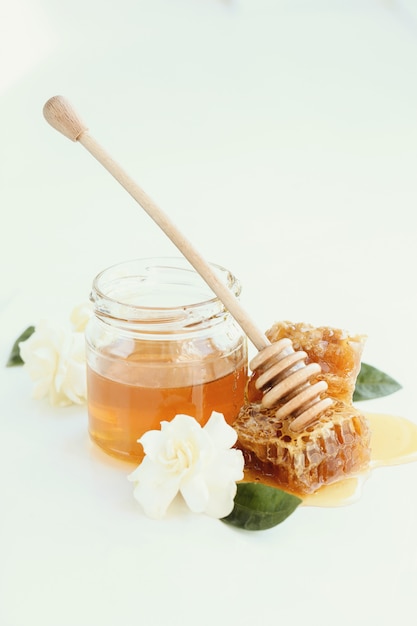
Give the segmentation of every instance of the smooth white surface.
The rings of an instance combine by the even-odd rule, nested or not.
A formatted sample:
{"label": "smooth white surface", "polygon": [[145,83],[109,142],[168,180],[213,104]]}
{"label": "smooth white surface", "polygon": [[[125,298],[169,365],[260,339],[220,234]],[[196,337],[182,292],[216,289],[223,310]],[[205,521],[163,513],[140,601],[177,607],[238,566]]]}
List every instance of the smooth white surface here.
{"label": "smooth white surface", "polygon": [[[86,299],[95,273],[114,263],[139,256],[176,254],[170,243],[133,201],[84,150],[53,131],[42,118],[42,105],[59,92],[71,100],[94,134],[197,245],[207,259],[230,267],[243,282],[242,302],[263,329],[279,318],[338,326],[369,335],[364,360],[390,373],[404,385],[400,393],[365,405],[368,410],[399,414],[416,422],[416,284],[417,238],[415,228],[417,145],[417,9],[414,1],[294,0],[127,0],[123,3],[37,0],[10,0],[1,6],[1,230],[0,356],[4,363],[14,340],[25,327],[45,316],[65,321],[74,305]],[[279,527],[260,533],[244,533],[211,519],[178,512],[158,523],[143,517],[126,478],[132,467],[109,458],[89,443],[85,408],[56,409],[30,399],[31,386],[23,369],[0,369],[1,484],[0,525],[0,623],[4,626],[228,625],[279,624],[415,624],[417,579],[417,464],[376,470],[366,484],[361,501],[348,507],[331,509],[302,508]]]}

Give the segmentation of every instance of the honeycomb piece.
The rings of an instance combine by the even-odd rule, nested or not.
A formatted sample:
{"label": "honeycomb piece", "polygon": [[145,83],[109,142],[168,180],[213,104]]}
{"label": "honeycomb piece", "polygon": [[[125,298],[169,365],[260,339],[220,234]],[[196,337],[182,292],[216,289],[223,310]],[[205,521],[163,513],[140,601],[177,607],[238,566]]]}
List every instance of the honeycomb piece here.
{"label": "honeycomb piece", "polygon": [[289,338],[292,342],[294,350],[304,350],[307,354],[306,364],[313,362],[319,363],[322,373],[317,376],[317,380],[325,380],[328,385],[327,394],[331,397],[350,403],[352,399],[357,376],[360,369],[361,359],[366,337],[362,335],[352,336],[345,330],[328,327],[317,327],[304,323],[293,323],[287,321],[277,322],[265,333],[271,342],[275,342],[284,337]]}
{"label": "honeycomb piece", "polygon": [[247,386],[247,401],[233,425],[238,435],[237,445],[244,454],[246,468],[254,470],[286,490],[301,495],[314,492],[320,487],[359,472],[368,466],[370,461],[370,431],[366,418],[351,404],[357,376],[359,372],[365,337],[361,335],[353,336],[343,330],[326,327],[316,327],[303,323],[284,322],[276,322],[265,334],[272,343],[284,338],[289,338],[295,350],[303,350],[307,355],[306,364],[314,362],[320,365],[322,371],[313,378],[312,382],[323,380],[329,385],[326,394],[334,400],[333,405],[323,411],[318,421],[299,433],[289,428],[294,414],[281,419],[276,416],[279,407],[285,404],[285,398],[272,408],[261,408],[262,392],[256,389],[257,371],[252,375]]}
{"label": "honeycomb piece", "polygon": [[248,403],[243,406],[237,419],[233,425],[238,435],[237,447],[241,449],[244,455],[246,468],[259,472],[284,489],[299,495],[312,493],[320,487],[359,472],[368,466],[370,459],[370,431],[365,417],[352,406],[338,400],[321,416],[320,421],[299,434],[289,430],[290,418],[283,420],[276,420],[276,409],[262,409],[260,404]]}

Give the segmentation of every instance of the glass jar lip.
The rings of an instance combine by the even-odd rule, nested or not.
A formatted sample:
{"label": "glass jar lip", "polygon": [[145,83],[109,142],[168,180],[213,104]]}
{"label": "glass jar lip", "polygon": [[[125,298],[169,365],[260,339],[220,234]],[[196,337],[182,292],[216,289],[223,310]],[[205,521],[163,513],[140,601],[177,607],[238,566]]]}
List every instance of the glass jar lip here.
{"label": "glass jar lip", "polygon": [[[185,257],[143,257],[120,262],[112,265],[102,271],[94,277],[90,298],[94,305],[96,313],[101,317],[153,323],[178,322],[186,318],[190,323],[193,315],[197,316],[196,322],[200,319],[212,318],[225,313],[225,307],[204,280]],[[148,280],[164,277],[172,281],[167,283],[161,282],[161,285],[176,285],[174,278],[179,275],[185,282],[179,283],[191,289],[196,287],[201,296],[190,301],[180,300],[171,305],[163,304],[142,304],[120,296],[123,292],[122,281],[133,281],[133,285],[139,288]],[[209,264],[237,298],[241,292],[241,285],[237,278],[224,266],[210,262]]]}

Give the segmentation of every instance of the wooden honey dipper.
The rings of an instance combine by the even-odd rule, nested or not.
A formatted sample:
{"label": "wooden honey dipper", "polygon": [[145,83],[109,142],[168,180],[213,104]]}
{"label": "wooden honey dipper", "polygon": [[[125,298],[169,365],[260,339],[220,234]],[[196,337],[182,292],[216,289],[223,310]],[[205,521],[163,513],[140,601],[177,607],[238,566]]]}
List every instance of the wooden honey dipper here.
{"label": "wooden honey dipper", "polygon": [[283,339],[273,343],[255,325],[234,295],[215,273],[212,268],[156,204],[114,160],[93,137],[67,100],[61,96],[54,96],[47,101],[43,108],[44,117],[50,125],[72,141],[80,143],[92,154],[141,206],[164,232],[206,282],[243,330],[249,339],[259,352],[250,362],[251,370],[260,373],[255,386],[263,391],[262,406],[269,409],[280,401],[284,402],[277,412],[278,419],[294,415],[290,428],[297,433],[317,421],[321,413],[334,402],[328,397],[320,397],[327,389],[327,383],[322,381],[311,384],[310,379],[321,371],[320,365],[315,363],[305,364],[306,353],[302,351],[295,351],[290,339]]}

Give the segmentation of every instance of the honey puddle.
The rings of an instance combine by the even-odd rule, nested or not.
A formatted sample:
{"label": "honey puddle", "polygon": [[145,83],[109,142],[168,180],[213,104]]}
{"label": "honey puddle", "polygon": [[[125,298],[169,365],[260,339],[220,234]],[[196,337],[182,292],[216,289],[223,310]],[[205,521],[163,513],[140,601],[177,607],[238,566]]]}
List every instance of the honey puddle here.
{"label": "honey puddle", "polygon": [[417,425],[405,418],[386,414],[365,413],[370,425],[371,433],[371,462],[369,470],[358,476],[348,478],[321,488],[313,494],[303,497],[303,506],[331,507],[347,505],[359,499],[363,485],[373,468],[401,464],[417,460]]}

